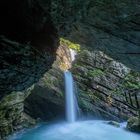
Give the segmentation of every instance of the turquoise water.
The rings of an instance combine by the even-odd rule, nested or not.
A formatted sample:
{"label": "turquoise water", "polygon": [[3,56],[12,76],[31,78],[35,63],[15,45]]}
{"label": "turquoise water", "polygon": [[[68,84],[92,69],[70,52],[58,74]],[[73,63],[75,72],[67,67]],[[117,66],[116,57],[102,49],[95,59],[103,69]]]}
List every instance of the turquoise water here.
{"label": "turquoise water", "polygon": [[97,121],[93,120],[95,121],[84,121],[72,123],[65,123],[63,122],[55,124],[44,124],[37,127],[33,129],[29,130],[26,131],[19,134],[17,134],[9,138],[8,140],[140,140],[140,135],[133,133],[125,131],[123,128],[117,128],[110,125],[107,125],[106,122],[102,121]]}

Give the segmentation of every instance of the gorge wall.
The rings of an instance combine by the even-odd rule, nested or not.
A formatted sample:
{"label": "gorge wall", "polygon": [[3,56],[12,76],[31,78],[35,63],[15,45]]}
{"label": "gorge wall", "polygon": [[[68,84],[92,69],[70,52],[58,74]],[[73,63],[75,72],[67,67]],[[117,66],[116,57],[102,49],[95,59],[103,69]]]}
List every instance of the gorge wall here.
{"label": "gorge wall", "polygon": [[20,1],[16,0],[12,1],[8,0],[2,0],[0,3],[0,16],[1,20],[0,33],[0,66],[1,64],[0,71],[0,139],[3,139],[10,134],[25,128],[32,126],[36,122],[31,117],[24,112],[24,101],[26,97],[30,94],[31,86],[39,80],[43,75],[47,71],[51,68],[53,63],[56,58],[56,51],[59,44],[58,34],[56,29],[53,24],[48,11],[44,11],[37,0],[26,0]]}
{"label": "gorge wall", "polygon": [[[2,23],[0,27],[1,42],[1,66],[2,66],[0,74],[1,74],[1,83],[6,82],[1,85],[1,93],[10,92],[14,90],[18,90],[24,89],[36,81],[38,80],[35,75],[39,76],[34,71],[38,71],[35,69],[40,69],[40,76],[45,70],[49,69],[52,63],[55,58],[56,46],[58,46],[58,39],[57,30],[60,36],[64,36],[80,44],[84,48],[88,48],[91,50],[100,50],[104,52],[113,58],[123,63],[129,67],[133,69],[138,71],[140,67],[139,57],[140,47],[139,37],[140,23],[140,2],[136,0],[125,0],[121,1],[109,0],[101,0],[100,2],[95,0],[91,1],[85,1],[81,0],[77,1],[69,0],[64,1],[62,0],[57,1],[33,0],[24,0],[20,2],[16,0],[12,1],[6,0],[0,2],[1,9],[0,13]],[[5,80],[6,78],[11,79],[7,81],[15,81],[19,80],[22,84],[22,79],[24,83],[29,82],[22,87],[18,86],[16,82],[13,86]],[[12,76],[23,73],[25,75],[28,73],[36,74],[29,76],[31,81],[26,77],[20,79],[17,75],[17,80],[12,77]],[[13,70],[14,72],[9,75],[8,73],[9,65]],[[36,66],[36,68],[31,65],[32,61]],[[25,62],[21,62],[21,60],[26,58]],[[27,60],[29,64],[24,64]],[[36,64],[39,62],[44,64]],[[29,69],[34,69],[30,71],[29,73]],[[20,64],[20,66],[16,65]],[[11,87],[7,86],[11,85]],[[9,91],[5,90],[8,89]]]}
{"label": "gorge wall", "polygon": [[[69,0],[63,1],[60,0],[56,1],[51,1],[51,14],[54,22],[58,30],[61,35],[66,36],[71,40],[76,42],[87,48],[87,47],[92,50],[100,50],[104,52],[116,60],[123,63],[129,67],[138,71],[140,70],[140,54],[139,56],[140,50],[140,1],[136,0],[98,0],[87,1],[83,0],[73,1],[75,0]],[[44,3],[46,2],[42,0]]]}
{"label": "gorge wall", "polygon": [[[108,118],[120,120],[120,119],[126,118],[125,113],[128,113],[128,116],[136,115],[136,112],[125,105],[120,103],[118,108],[116,102],[111,107],[103,100],[106,98],[110,98],[111,89],[121,83],[117,82],[125,77],[119,78],[120,74],[127,74],[130,68],[136,71],[140,71],[140,1],[136,0],[94,0],[90,1],[86,0],[46,0],[24,0],[20,1],[16,0],[0,0],[0,15],[1,19],[0,34],[0,117],[0,139],[14,132],[30,126],[35,123],[35,119],[40,118],[43,120],[47,120],[59,115],[63,115],[64,106],[63,95],[63,75],[61,70],[56,66],[68,62],[67,68],[71,67],[71,60],[69,50],[63,46],[58,47],[59,45],[59,38],[64,37],[81,45],[82,50],[86,48],[93,53],[88,52],[84,52],[85,54],[81,54],[73,66],[72,71],[79,87],[82,86],[79,98],[80,105],[83,111],[88,114],[89,112],[101,116]],[[101,51],[108,55],[119,63],[119,65],[114,66],[119,73],[115,74],[108,72],[107,75],[99,75],[102,77],[91,78],[88,76],[85,80],[86,71],[90,71],[90,67],[94,67],[94,51]],[[100,104],[92,97],[96,97],[94,83],[102,83],[97,90],[100,97],[97,96],[97,99],[101,100]],[[91,64],[86,64],[81,59],[86,56],[83,55],[86,55],[87,61]],[[120,66],[124,68],[123,71],[119,71]],[[104,92],[108,95],[105,98],[102,92]],[[103,109],[110,113],[104,114]],[[35,113],[32,109],[33,106],[36,110]],[[105,88],[101,86],[107,84]],[[46,117],[45,112],[49,112]],[[102,61],[99,57],[98,61]],[[79,66],[82,62],[83,66]],[[82,96],[86,96],[83,100]],[[104,73],[97,71],[101,74]],[[121,101],[124,102],[122,97]],[[28,122],[29,119],[31,123]]]}

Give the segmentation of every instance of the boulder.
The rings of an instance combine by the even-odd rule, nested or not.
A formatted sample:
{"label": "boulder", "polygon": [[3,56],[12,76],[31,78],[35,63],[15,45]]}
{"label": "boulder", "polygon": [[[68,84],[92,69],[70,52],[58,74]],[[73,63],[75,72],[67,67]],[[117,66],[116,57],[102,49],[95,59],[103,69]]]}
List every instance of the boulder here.
{"label": "boulder", "polygon": [[129,119],[127,123],[127,129],[133,132],[140,133],[140,123],[139,118],[135,117],[133,117]]}
{"label": "boulder", "polygon": [[113,121],[109,121],[107,124],[117,127],[120,127],[120,124],[117,122]]}

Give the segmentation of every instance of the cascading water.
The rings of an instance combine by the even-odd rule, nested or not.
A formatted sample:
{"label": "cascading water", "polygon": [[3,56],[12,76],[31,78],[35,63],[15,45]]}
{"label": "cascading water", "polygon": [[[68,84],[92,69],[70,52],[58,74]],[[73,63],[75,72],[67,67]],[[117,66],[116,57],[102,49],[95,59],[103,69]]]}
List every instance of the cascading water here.
{"label": "cascading water", "polygon": [[66,114],[66,118],[68,122],[75,122],[76,120],[78,107],[76,98],[75,94],[74,83],[72,75],[69,71],[65,71],[64,73],[65,79],[65,100]]}

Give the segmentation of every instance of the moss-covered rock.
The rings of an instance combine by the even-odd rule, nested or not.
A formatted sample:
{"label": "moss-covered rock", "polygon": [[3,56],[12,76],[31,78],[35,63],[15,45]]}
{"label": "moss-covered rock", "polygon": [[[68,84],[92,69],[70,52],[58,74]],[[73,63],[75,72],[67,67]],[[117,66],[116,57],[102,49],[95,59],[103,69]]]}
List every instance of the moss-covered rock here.
{"label": "moss-covered rock", "polygon": [[80,50],[80,45],[72,42],[63,38],[60,38],[60,45],[62,45],[66,46],[70,49],[76,50],[78,53]]}
{"label": "moss-covered rock", "polygon": [[1,139],[3,139],[7,137],[8,135],[18,131],[24,128],[27,128],[32,126],[36,124],[36,121],[33,119],[28,115],[24,113],[24,101],[26,97],[30,94],[34,86],[31,87],[25,91],[21,92],[13,92],[10,94],[2,98],[2,100],[0,102],[0,135]]}
{"label": "moss-covered rock", "polygon": [[129,119],[127,125],[127,129],[134,132],[140,133],[140,125],[139,118],[137,117],[133,117]]}
{"label": "moss-covered rock", "polygon": [[[114,60],[104,53],[99,51],[93,51],[83,50],[78,54],[71,70],[73,74],[75,80],[79,89],[79,102],[82,109],[85,113],[89,113],[89,112],[100,117],[116,120],[118,121],[122,119],[126,119],[126,121],[129,116],[133,116],[133,114],[137,114],[136,110],[135,110],[126,104],[126,100],[124,92],[127,90],[130,91],[122,84],[126,83],[125,79],[132,71],[127,67],[121,63],[118,62]],[[136,107],[137,106],[135,102],[132,104]],[[131,81],[131,79],[128,80]]]}

